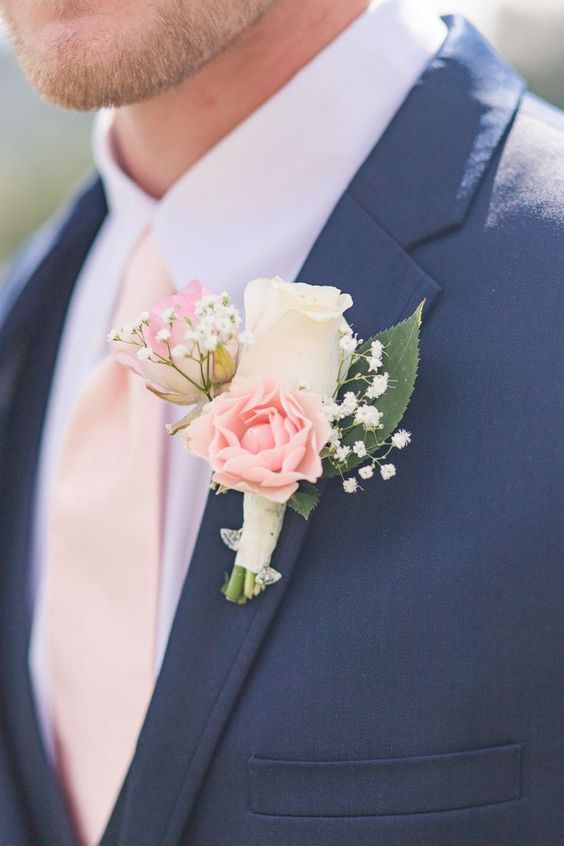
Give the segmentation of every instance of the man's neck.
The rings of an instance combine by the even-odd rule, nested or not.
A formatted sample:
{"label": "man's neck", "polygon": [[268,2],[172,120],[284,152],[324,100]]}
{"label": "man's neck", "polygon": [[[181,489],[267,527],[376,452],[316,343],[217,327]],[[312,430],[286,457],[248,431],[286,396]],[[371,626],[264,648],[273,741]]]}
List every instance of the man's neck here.
{"label": "man's neck", "polygon": [[226,50],[179,86],[148,101],[121,108],[116,114],[113,137],[119,164],[140,187],[153,197],[162,197],[183,173],[235,127],[272,96],[366,9],[369,0],[277,0],[263,17]]}

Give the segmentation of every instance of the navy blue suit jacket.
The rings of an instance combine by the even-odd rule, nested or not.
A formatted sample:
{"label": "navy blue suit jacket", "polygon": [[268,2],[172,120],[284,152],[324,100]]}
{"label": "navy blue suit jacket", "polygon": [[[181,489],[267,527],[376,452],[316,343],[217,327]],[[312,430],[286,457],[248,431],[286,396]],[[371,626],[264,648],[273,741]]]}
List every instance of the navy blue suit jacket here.
{"label": "navy blue suit jacket", "polygon": [[[562,290],[564,278],[564,118],[524,91],[523,81],[461,19],[448,19],[449,37],[339,201],[299,275],[307,283],[332,283],[352,293],[354,326],[362,336],[400,320],[425,298],[420,377],[405,423],[415,436],[394,481],[367,484],[363,495],[345,496],[337,479],[325,484],[320,505],[309,524],[290,512],[273,563],[285,577],[258,600],[240,608],[226,603],[218,590],[233,558],[219,538],[219,528],[241,523],[240,495],[210,496],[161,672],[131,767],[104,837],[103,846],[560,846],[564,841],[564,585],[562,501]],[[47,394],[67,305],[78,272],[106,212],[102,186],[97,178],[79,197],[67,215],[32,244],[4,288],[0,305],[0,846],[73,846],[73,833],[39,736],[27,668],[30,614],[27,566],[36,464]]]}

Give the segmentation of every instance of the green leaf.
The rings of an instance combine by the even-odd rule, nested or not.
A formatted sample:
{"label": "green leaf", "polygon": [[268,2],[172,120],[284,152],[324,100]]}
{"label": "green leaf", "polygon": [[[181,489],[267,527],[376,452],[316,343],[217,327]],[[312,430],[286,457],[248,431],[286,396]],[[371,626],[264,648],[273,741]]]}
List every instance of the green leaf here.
{"label": "green leaf", "polygon": [[288,501],[288,505],[301,516],[307,520],[312,512],[319,503],[319,493],[315,485],[307,482],[302,482],[299,488]]}
{"label": "green leaf", "polygon": [[[381,372],[389,372],[389,387],[382,396],[369,402],[382,413],[381,423],[383,427],[369,433],[360,425],[350,430],[342,439],[343,444],[351,446],[360,439],[365,442],[368,453],[374,454],[397,428],[405,413],[412,395],[416,379],[419,359],[419,339],[423,301],[411,316],[402,322],[373,336],[360,347],[358,352],[363,353],[369,351],[371,343],[376,340],[381,341],[385,348]],[[366,458],[361,459],[351,453],[346,466],[338,470],[328,458],[324,462],[324,476],[335,476],[366,463]],[[364,359],[360,359],[350,368],[347,379],[368,375],[368,362]],[[341,390],[341,394],[351,391],[358,392],[366,388],[366,383],[357,380],[348,383]],[[352,423],[350,418],[343,424]]]}

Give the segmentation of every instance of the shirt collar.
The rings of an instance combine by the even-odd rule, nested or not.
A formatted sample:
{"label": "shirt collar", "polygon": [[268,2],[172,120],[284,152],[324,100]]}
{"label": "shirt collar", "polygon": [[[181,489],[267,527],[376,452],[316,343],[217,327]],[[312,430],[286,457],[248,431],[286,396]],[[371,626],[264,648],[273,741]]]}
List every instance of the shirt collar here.
{"label": "shirt collar", "polygon": [[313,242],[338,199],[445,38],[446,30],[441,20],[415,0],[375,0],[362,15],[291,79],[285,86],[219,142],[177,181],[159,202],[143,192],[116,164],[111,142],[112,112],[101,111],[96,122],[94,147],[95,159],[106,190],[111,216],[152,226],[164,259],[177,287],[198,276],[213,290],[229,289],[236,295],[249,278],[297,271],[304,256],[297,247],[292,260],[292,239]]}
{"label": "shirt collar", "polygon": [[157,200],[148,195],[123,171],[117,162],[112,136],[113,111],[109,109],[102,109],[97,115],[95,120],[93,138],[93,153],[96,167],[104,185],[109,211],[114,217],[122,219],[134,217],[142,224],[147,225],[159,204]]}

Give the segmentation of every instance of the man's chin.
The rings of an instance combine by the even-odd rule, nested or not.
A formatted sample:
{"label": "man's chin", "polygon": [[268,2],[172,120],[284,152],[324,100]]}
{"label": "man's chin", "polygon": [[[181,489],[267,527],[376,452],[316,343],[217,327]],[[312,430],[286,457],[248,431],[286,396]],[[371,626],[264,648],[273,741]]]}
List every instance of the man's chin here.
{"label": "man's chin", "polygon": [[92,66],[92,58],[77,40],[62,40],[52,31],[45,34],[41,41],[35,41],[33,51],[17,46],[17,50],[21,64],[29,82],[45,101],[64,108],[79,111],[87,111],[98,108],[101,95],[100,90],[99,70]]}
{"label": "man's chin", "polygon": [[225,2],[225,15],[219,15],[223,3],[180,2],[176,0],[154,0],[144,3],[133,0],[0,0],[17,53],[30,82],[46,100],[68,109],[85,111],[107,106],[119,107],[149,99],[177,85],[228,46],[272,0],[245,0],[248,18],[242,17],[240,0]]}
{"label": "man's chin", "polygon": [[121,106],[144,98],[146,81],[135,74],[135,53],[130,50],[124,51],[121,41],[112,38],[110,32],[101,37],[99,31],[94,37],[92,28],[73,22],[58,22],[45,24],[27,44],[14,38],[14,45],[22,67],[30,83],[44,100],[60,107],[75,111],[91,111],[107,106]]}

